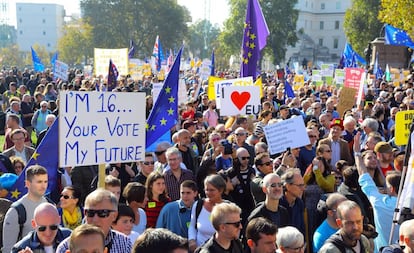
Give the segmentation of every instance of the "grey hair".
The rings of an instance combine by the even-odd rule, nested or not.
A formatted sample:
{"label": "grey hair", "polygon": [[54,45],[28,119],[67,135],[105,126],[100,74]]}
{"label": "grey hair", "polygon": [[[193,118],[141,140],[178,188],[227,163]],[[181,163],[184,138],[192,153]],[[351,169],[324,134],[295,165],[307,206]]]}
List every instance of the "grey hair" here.
{"label": "grey hair", "polygon": [[376,119],[372,118],[368,118],[364,119],[364,120],[361,125],[364,127],[367,127],[371,129],[372,131],[377,132],[378,130],[379,124],[378,126],[378,121]]}
{"label": "grey hair", "polygon": [[182,157],[182,155],[178,148],[174,147],[171,147],[167,149],[166,152],[166,156],[167,158],[174,154],[181,159]]}
{"label": "grey hair", "polygon": [[282,247],[287,248],[292,247],[296,247],[299,245],[303,245],[304,241],[304,237],[302,233],[296,228],[292,226],[287,226],[285,227],[279,228],[278,231],[276,238],[276,242],[279,248]]}
{"label": "grey hair", "polygon": [[241,208],[236,205],[237,204],[231,203],[222,202],[222,203],[215,205],[212,210],[210,218],[213,226],[218,232],[219,228],[219,224],[220,225],[225,223],[228,216],[233,213],[241,214]]}

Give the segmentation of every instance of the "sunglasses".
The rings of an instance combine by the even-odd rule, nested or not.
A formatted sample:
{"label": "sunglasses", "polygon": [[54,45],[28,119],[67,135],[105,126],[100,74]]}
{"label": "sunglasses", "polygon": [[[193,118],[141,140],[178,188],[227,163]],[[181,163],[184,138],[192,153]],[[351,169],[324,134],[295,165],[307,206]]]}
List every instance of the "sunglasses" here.
{"label": "sunglasses", "polygon": [[145,165],[153,165],[156,163],[153,161],[150,162],[146,161],[142,163]]}
{"label": "sunglasses", "polygon": [[62,198],[62,197],[67,200],[68,199],[73,199],[74,197],[66,195],[60,195],[60,198]]}
{"label": "sunglasses", "polygon": [[110,214],[111,212],[115,212],[115,210],[113,210],[105,209],[101,210],[85,209],[84,211],[86,216],[91,218],[95,216],[96,213],[100,218],[107,218]]}
{"label": "sunglasses", "polygon": [[331,153],[331,150],[326,150],[323,152]]}
{"label": "sunglasses", "polygon": [[237,221],[239,222],[229,222],[223,223],[227,225],[232,225],[237,228],[239,228],[241,224],[241,221]]}
{"label": "sunglasses", "polygon": [[283,185],[283,183],[279,182],[278,183],[274,183],[270,184],[270,187],[274,188],[277,187],[282,187]]}
{"label": "sunglasses", "polygon": [[162,155],[165,151],[166,153],[166,150],[161,150],[163,151],[155,151],[155,154],[158,156]]}
{"label": "sunglasses", "polygon": [[272,164],[270,161],[268,162],[263,163],[260,165],[264,166],[262,165],[269,166]]}
{"label": "sunglasses", "polygon": [[47,227],[48,228],[53,231],[57,230],[58,229],[58,225],[50,225],[48,226],[38,226],[38,228],[37,228],[39,232],[43,232],[46,231]]}
{"label": "sunglasses", "polygon": [[309,138],[316,138],[318,136],[314,135],[309,135]]}
{"label": "sunglasses", "polygon": [[247,160],[251,158],[248,156],[246,157],[240,157],[242,161],[243,160]]}
{"label": "sunglasses", "polygon": [[245,133],[237,133],[234,135],[239,136],[245,136],[247,134]]}

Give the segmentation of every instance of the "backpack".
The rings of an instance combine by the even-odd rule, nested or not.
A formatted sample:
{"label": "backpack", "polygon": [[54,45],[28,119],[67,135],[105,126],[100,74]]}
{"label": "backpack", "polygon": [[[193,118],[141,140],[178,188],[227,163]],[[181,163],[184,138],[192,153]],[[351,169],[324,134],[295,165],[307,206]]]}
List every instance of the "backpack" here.
{"label": "backpack", "polygon": [[18,202],[13,203],[10,201],[6,199],[0,199],[0,202],[3,209],[0,215],[0,250],[3,246],[3,226],[5,215],[6,214],[8,209],[13,208],[17,210],[18,216],[19,232],[18,236],[17,241],[20,241],[22,238],[23,228],[27,218],[26,217],[26,212],[25,208],[22,203]]}

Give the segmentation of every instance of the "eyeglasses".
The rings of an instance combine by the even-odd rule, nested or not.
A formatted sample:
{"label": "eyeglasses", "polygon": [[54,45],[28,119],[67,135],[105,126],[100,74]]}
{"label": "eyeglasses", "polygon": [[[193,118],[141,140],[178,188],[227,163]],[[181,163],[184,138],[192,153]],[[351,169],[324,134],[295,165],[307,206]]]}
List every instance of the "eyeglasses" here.
{"label": "eyeglasses", "polygon": [[248,156],[246,157],[240,157],[241,160],[247,160],[251,158]]}
{"label": "eyeglasses", "polygon": [[331,153],[333,151],[329,150],[325,150],[324,152]]}
{"label": "eyeglasses", "polygon": [[292,183],[292,185],[302,188],[305,187],[305,184],[298,184]]}
{"label": "eyeglasses", "polygon": [[269,161],[269,162],[262,163],[261,165],[263,166],[264,165],[265,166],[269,166],[273,163]]}
{"label": "eyeglasses", "polygon": [[316,138],[318,136],[314,135],[309,135],[309,138]]}
{"label": "eyeglasses", "polygon": [[155,151],[155,154],[158,156],[162,155],[165,151],[166,153],[166,150],[161,150],[163,151]]}
{"label": "eyeglasses", "polygon": [[74,197],[73,196],[65,195],[60,195],[60,198],[62,198],[62,197],[67,200],[68,199],[74,199]]}
{"label": "eyeglasses", "polygon": [[38,226],[37,229],[39,232],[43,232],[46,231],[47,227],[48,228],[53,231],[57,230],[58,229],[58,225],[51,225],[47,226]]}
{"label": "eyeglasses", "polygon": [[283,185],[283,183],[279,182],[275,183],[270,184],[270,187],[274,188],[278,187],[282,187]]}
{"label": "eyeglasses", "polygon": [[296,247],[286,247],[284,248],[290,249],[297,252],[301,250],[306,248],[306,244],[305,242],[302,246]]}
{"label": "eyeglasses", "polygon": [[335,176],[335,179],[339,180],[337,179],[342,180],[342,177],[340,176]]}
{"label": "eyeglasses", "polygon": [[234,135],[239,136],[245,136],[247,134],[245,133],[237,133]]}
{"label": "eyeglasses", "polygon": [[145,165],[154,165],[155,162],[154,161],[148,162],[150,161],[146,161],[142,163]]}
{"label": "eyeglasses", "polygon": [[107,209],[99,210],[88,209],[84,209],[85,214],[86,216],[91,218],[95,216],[96,213],[100,218],[107,218],[110,214],[111,212],[115,212],[115,210],[111,210]]}
{"label": "eyeglasses", "polygon": [[229,222],[223,223],[227,225],[232,225],[237,228],[239,228],[241,224],[241,221],[237,221],[239,222]]}

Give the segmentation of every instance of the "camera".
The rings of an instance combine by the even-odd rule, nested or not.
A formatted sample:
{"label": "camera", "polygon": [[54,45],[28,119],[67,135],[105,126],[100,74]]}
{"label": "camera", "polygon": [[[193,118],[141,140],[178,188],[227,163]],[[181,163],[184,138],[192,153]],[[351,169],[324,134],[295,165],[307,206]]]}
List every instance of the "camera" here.
{"label": "camera", "polygon": [[224,148],[224,154],[232,154],[233,152],[232,144],[227,141],[229,140],[223,140],[222,139],[221,144]]}

